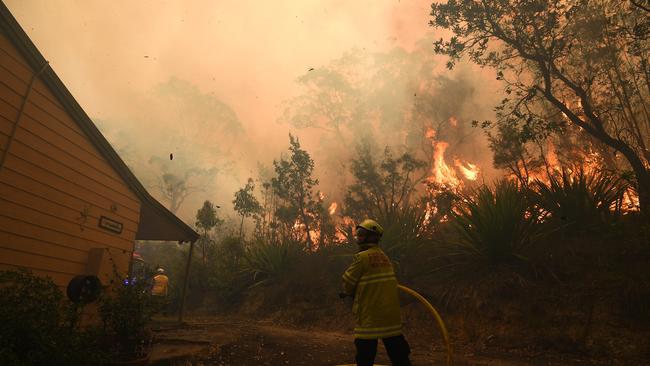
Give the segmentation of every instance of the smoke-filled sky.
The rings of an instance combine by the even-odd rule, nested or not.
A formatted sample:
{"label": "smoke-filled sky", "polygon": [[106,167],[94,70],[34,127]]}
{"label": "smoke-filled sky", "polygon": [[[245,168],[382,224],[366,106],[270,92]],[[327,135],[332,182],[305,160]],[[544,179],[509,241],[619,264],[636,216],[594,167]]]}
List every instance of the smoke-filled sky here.
{"label": "smoke-filled sky", "polygon": [[[339,152],[346,147],[328,148],[325,130],[317,128],[298,128],[283,117],[296,99],[309,94],[312,83],[298,82],[300,78],[323,69],[345,71],[346,60],[357,60],[356,69],[362,67],[365,58],[375,65],[376,75],[367,79],[371,85],[384,70],[377,60],[394,59],[404,67],[413,67],[412,79],[391,88],[402,96],[396,102],[394,94],[369,99],[382,104],[403,103],[429,78],[449,78],[452,82],[441,81],[437,87],[454,85],[455,95],[463,98],[460,123],[469,124],[472,119],[489,119],[496,97],[493,73],[470,66],[462,66],[453,72],[445,71],[443,58],[433,56],[432,41],[441,36],[428,26],[430,2],[409,0],[312,0],[308,1],[186,0],[91,1],[79,0],[4,0],[18,21],[78,101],[148,188],[156,196],[155,179],[147,176],[156,170],[174,170],[173,164],[191,163],[198,168],[220,170],[209,189],[196,195],[178,212],[188,223],[201,201],[207,198],[229,207],[234,192],[250,176],[257,178],[259,164],[267,166],[287,148],[289,131],[300,137],[304,147],[312,153],[318,167],[320,162],[337,160],[327,152]],[[321,183],[332,182],[340,175],[320,169]],[[475,151],[467,159],[482,159],[479,163],[490,166],[490,159]],[[451,99],[443,89],[431,96]],[[435,106],[449,108],[456,104],[451,100]],[[385,126],[377,130],[391,137],[392,131]],[[177,157],[174,161],[162,161],[170,152]],[[423,76],[422,65],[431,69]],[[481,131],[469,132],[481,136]]]}

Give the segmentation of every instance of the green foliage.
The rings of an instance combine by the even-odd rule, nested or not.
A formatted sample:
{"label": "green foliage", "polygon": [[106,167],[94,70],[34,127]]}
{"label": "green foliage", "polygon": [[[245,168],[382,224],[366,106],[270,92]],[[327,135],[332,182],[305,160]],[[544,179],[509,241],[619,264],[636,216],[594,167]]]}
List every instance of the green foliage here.
{"label": "green foliage", "polygon": [[282,219],[286,230],[290,231],[297,221],[303,225],[306,237],[307,249],[312,251],[314,243],[311,234],[314,219],[318,214],[320,201],[314,198],[313,188],[318,184],[318,180],[313,178],[314,162],[308,152],[300,147],[299,140],[290,134],[290,155],[289,159],[282,158],[278,161],[273,162],[276,175],[271,181],[276,196],[282,200],[282,204],[277,207],[278,218]]}
{"label": "green foliage", "polygon": [[380,161],[374,154],[368,144],[358,145],[356,158],[352,160],[351,171],[355,179],[353,183],[348,187],[345,198],[346,209],[350,215],[360,217],[390,217],[396,214],[401,208],[409,205],[409,201],[419,180],[414,175],[425,167],[426,163],[417,159],[407,152],[405,152],[395,159],[390,148],[386,147]]}
{"label": "green foliage", "polygon": [[400,272],[412,270],[414,269],[402,268],[401,264],[402,260],[415,256],[422,252],[430,240],[425,210],[419,206],[409,206],[393,211],[390,215],[377,217],[378,222],[383,223],[384,233],[380,242],[381,247],[397,266]]}
{"label": "green foliage", "polygon": [[48,278],[38,277],[25,270],[0,272],[0,341],[0,364],[22,366],[51,365],[55,366],[74,365],[93,365],[99,363],[103,355],[97,343],[97,338],[92,329],[80,330],[78,321],[81,309],[65,300],[59,288]]}
{"label": "green foliage", "polygon": [[487,186],[480,187],[473,195],[464,197],[452,214],[452,222],[458,233],[459,239],[455,246],[457,253],[477,258],[491,265],[516,262],[524,259],[523,253],[527,246],[531,245],[542,233],[540,226],[540,213],[534,209],[527,199],[527,191],[514,182],[506,180],[502,180],[492,189]]}
{"label": "green foliage", "polygon": [[245,258],[246,262],[244,269],[251,275],[257,284],[262,284],[275,279],[287,272],[295,261],[300,258],[303,253],[298,243],[286,241],[285,242],[269,243],[262,242],[254,243],[251,247],[246,250]]}
{"label": "green foliage", "polygon": [[111,288],[108,293],[104,293],[100,299],[100,314],[107,336],[109,350],[111,357],[122,360],[136,359],[147,355],[152,340],[152,336],[149,326],[153,315],[161,309],[162,304],[160,299],[150,295],[147,284],[143,281],[125,285],[120,281],[114,281],[115,285]]}
{"label": "green foliage", "polygon": [[237,301],[250,282],[243,268],[245,264],[244,256],[245,252],[241,237],[231,236],[226,236],[217,243],[207,264],[205,274],[207,278],[207,289],[214,292],[214,298],[225,305],[230,305]]}
{"label": "green foliage", "polygon": [[197,228],[202,230],[206,233],[223,223],[223,219],[220,219],[217,214],[214,204],[208,200],[206,200],[203,205],[202,208],[197,211],[196,218],[196,224]]}
{"label": "green foliage", "polygon": [[452,36],[447,39],[440,39],[434,43],[436,53],[448,55],[450,68],[464,56],[478,65],[493,67],[503,84],[506,96],[496,108],[497,123],[517,125],[524,134],[541,136],[553,132],[555,126],[569,124],[577,128],[594,141],[620,153],[636,176],[641,208],[650,205],[650,172],[647,165],[650,158],[647,145],[650,123],[647,106],[650,90],[644,86],[648,78],[648,43],[647,30],[650,25],[647,15],[627,1],[603,0],[594,1],[480,0],[466,0],[432,4],[431,25],[452,30]]}
{"label": "green foliage", "polygon": [[246,185],[242,188],[235,192],[234,199],[232,202],[234,206],[234,210],[241,216],[240,233],[240,238],[243,234],[243,227],[244,219],[251,216],[256,216],[262,213],[262,207],[253,193],[255,186],[252,178],[249,178]]}
{"label": "green foliage", "polygon": [[536,202],[542,209],[550,214],[547,220],[553,224],[564,229],[581,230],[601,228],[610,223],[614,215],[612,211],[616,204],[620,204],[623,194],[627,188],[623,180],[610,173],[602,171],[587,171],[580,169],[573,171],[563,169],[560,173],[550,175],[548,183],[538,180],[534,181],[534,198]]}
{"label": "green foliage", "polygon": [[507,170],[511,174],[518,178],[521,183],[525,185],[529,180],[529,176],[542,167],[544,162],[541,156],[531,153],[529,148],[530,142],[537,142],[544,133],[536,130],[528,124],[523,126],[513,123],[504,123],[497,124],[495,133],[488,131],[487,134],[490,148],[493,153],[493,157],[494,167]]}
{"label": "green foliage", "polygon": [[209,249],[209,246],[213,244],[213,241],[209,234],[211,230],[223,224],[224,221],[217,216],[217,213],[213,203],[207,200],[203,204],[202,208],[197,211],[196,218],[197,220],[195,224],[197,228],[203,231],[198,241],[198,243],[202,250],[202,256],[204,263],[206,259],[206,253]]}

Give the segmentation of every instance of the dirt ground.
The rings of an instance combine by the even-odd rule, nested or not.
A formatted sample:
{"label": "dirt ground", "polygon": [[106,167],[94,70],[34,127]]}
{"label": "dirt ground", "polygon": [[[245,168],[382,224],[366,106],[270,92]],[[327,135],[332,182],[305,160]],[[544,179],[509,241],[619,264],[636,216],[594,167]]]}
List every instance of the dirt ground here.
{"label": "dirt ground", "polygon": [[[282,365],[327,366],[348,364],[354,362],[354,346],[350,334],[330,332],[313,329],[299,329],[273,323],[269,321],[258,321],[221,317],[190,318],[183,326],[178,326],[169,321],[159,321],[155,327],[156,340],[149,364],[164,366],[278,366]],[[481,353],[460,347],[454,353],[454,365],[497,365],[512,366],[535,365],[610,365],[623,364],[613,361],[599,361],[576,356],[547,354],[511,355],[494,351]],[[411,340],[413,365],[417,366],[446,364],[444,346]],[[382,345],[379,348],[376,365],[390,365]]]}

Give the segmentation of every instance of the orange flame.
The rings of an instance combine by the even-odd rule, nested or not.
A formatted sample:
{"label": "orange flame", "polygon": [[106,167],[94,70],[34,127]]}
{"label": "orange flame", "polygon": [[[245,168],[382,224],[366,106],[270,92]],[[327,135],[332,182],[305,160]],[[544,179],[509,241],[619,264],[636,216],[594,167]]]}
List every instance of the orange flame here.
{"label": "orange flame", "polygon": [[434,140],[432,139],[434,139],[436,135],[436,131],[432,128],[429,127],[425,133],[426,138]]}
{"label": "orange flame", "polygon": [[468,180],[475,181],[477,180],[480,169],[474,164],[468,162],[464,163],[462,162],[458,159],[455,160],[455,165]]}
{"label": "orange flame", "polygon": [[548,164],[552,170],[558,171],[562,170],[555,150],[555,146],[549,141],[547,150],[546,159]]}
{"label": "orange flame", "polygon": [[450,186],[455,187],[459,186],[460,182],[456,176],[454,170],[449,167],[446,163],[444,157],[445,152],[449,144],[443,141],[441,141],[435,144],[434,153],[433,180],[437,183]]}
{"label": "orange flame", "polygon": [[329,207],[329,209],[328,210],[330,215],[334,215],[336,212],[338,206],[336,202],[333,202]]}

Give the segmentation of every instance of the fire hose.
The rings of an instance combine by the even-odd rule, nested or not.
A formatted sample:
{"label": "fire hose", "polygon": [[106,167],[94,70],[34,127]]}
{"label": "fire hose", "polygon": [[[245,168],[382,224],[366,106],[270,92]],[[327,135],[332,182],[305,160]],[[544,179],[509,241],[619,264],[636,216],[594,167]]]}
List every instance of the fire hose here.
{"label": "fire hose", "polygon": [[[405,286],[397,284],[398,289],[414,297],[422,304],[423,304],[432,315],[436,321],[444,341],[446,347],[447,363],[448,366],[451,366],[453,360],[452,353],[452,349],[450,341],[448,332],[444,323],[441,317],[437,311],[428,300],[427,300],[421,295],[415,291]],[[342,293],[338,295],[342,298],[350,295]]]}
{"label": "fire hose", "polygon": [[444,340],[447,352],[447,365],[450,366],[452,365],[452,350],[450,342],[448,333],[444,323],[441,317],[435,308],[431,304],[431,303],[418,293],[410,288],[398,284],[398,288],[402,291],[416,298],[419,302],[423,304],[432,315],[435,319],[438,325],[440,331]]}

